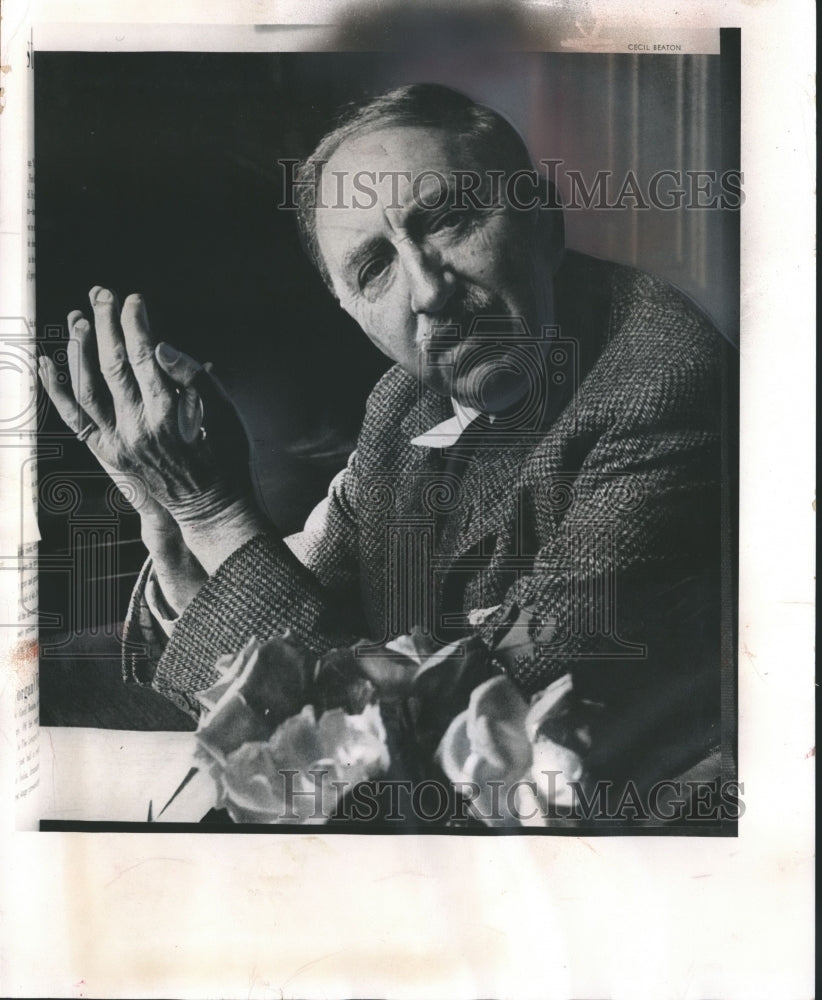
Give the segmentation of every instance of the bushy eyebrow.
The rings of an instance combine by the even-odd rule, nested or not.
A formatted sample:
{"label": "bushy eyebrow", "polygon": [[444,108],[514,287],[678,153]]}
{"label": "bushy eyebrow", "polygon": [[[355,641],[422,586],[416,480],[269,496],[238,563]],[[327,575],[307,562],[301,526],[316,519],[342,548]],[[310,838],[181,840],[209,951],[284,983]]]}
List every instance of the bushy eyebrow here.
{"label": "bushy eyebrow", "polygon": [[386,248],[391,243],[381,234],[365,239],[345,253],[342,264],[343,270],[346,280],[355,277],[361,267],[375,251]]}

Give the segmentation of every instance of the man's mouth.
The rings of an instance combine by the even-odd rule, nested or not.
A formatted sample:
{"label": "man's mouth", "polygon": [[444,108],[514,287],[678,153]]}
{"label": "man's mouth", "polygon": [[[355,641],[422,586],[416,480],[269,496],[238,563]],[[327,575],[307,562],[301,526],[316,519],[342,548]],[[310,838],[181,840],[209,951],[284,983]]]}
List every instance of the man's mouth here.
{"label": "man's mouth", "polygon": [[467,363],[471,357],[477,360],[501,355],[512,342],[520,342],[527,337],[527,331],[520,319],[501,312],[445,321],[435,326],[421,344],[425,361],[431,364],[456,364],[461,357]]}
{"label": "man's mouth", "polygon": [[494,340],[507,337],[521,328],[521,322],[513,316],[504,302],[494,296],[471,293],[461,307],[432,319],[430,329],[421,341],[426,350],[435,352],[452,351],[461,344],[483,340]]}

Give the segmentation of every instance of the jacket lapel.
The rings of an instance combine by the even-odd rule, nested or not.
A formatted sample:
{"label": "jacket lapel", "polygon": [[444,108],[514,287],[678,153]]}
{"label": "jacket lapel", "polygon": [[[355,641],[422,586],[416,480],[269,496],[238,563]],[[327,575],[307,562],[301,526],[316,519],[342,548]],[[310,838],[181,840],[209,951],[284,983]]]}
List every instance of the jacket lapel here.
{"label": "jacket lapel", "polygon": [[521,471],[529,449],[496,442],[492,439],[477,446],[462,478],[462,503],[453,535],[445,541],[454,560],[475,549],[490,555],[489,548],[499,536],[509,537],[516,530],[518,505],[521,494]]}

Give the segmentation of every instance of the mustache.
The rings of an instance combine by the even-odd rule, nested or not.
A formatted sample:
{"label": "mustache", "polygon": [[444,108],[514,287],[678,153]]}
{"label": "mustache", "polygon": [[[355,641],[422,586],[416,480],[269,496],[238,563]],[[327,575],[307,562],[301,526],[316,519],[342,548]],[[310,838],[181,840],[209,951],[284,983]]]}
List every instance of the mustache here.
{"label": "mustache", "polygon": [[427,325],[423,332],[423,340],[431,347],[444,349],[456,346],[470,337],[479,320],[488,319],[497,326],[504,327],[506,319],[510,318],[504,302],[492,294],[482,289],[468,288],[456,298],[452,297],[442,311],[429,317]]}

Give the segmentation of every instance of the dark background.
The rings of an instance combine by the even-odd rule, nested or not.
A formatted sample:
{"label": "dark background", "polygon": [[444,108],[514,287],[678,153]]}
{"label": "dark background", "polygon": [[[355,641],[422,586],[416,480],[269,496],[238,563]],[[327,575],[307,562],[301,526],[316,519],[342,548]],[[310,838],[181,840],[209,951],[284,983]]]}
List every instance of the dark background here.
{"label": "dark background", "polygon": [[[646,180],[658,169],[726,169],[737,166],[738,106],[733,72],[715,56],[632,56],[496,52],[482,59],[453,55],[447,59],[396,53],[231,54],[211,53],[36,53],[35,65],[37,328],[41,349],[60,360],[67,312],[87,306],[86,292],[94,284],[145,294],[156,335],[215,365],[248,425],[254,443],[258,483],[270,515],[284,532],[295,531],[352,449],[366,396],[387,362],[338,308],[298,246],[294,213],[276,210],[284,186],[277,160],[308,155],[342,103],[416,79],[453,84],[507,115],[524,135],[535,158],[560,158],[587,178],[610,168],[620,180],[629,168]],[[108,482],[87,452],[44,405],[40,439],[40,568],[41,662],[59,664],[63,676],[72,663],[117,658],[116,635],[142,555],[136,518],[107,491]],[[566,213],[567,242],[573,247],[663,274],[698,300],[731,340],[738,324],[738,215],[732,211],[579,211]],[[44,684],[44,722],[61,696],[61,689]]]}

